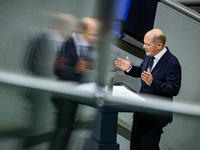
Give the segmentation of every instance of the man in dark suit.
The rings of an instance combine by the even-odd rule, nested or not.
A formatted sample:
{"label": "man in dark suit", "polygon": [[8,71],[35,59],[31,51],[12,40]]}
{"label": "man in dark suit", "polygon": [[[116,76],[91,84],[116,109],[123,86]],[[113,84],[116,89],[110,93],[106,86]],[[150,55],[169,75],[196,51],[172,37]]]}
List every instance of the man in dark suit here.
{"label": "man in dark suit", "polygon": [[[116,66],[120,68],[125,71],[125,74],[135,77],[141,77],[141,84],[140,93],[143,93],[156,95],[166,97],[167,99],[172,101],[173,97],[178,94],[181,86],[181,67],[177,58],[171,53],[167,47],[165,47],[166,38],[163,32],[159,29],[153,29],[145,34],[144,40],[144,44],[143,48],[145,49],[146,53],[145,59],[143,61],[139,66],[135,66],[131,65],[131,62],[127,56],[125,60],[118,58],[115,62]],[[163,127],[164,127],[170,122],[172,122],[172,113],[168,113],[163,115],[157,113],[149,112],[134,112],[134,119],[132,129],[130,150],[159,150],[159,143],[161,136]]]}
{"label": "man in dark suit", "polygon": [[29,71],[31,73],[38,76],[49,77],[55,77],[53,73],[53,70],[55,58],[57,51],[60,50],[61,46],[66,39],[68,39],[72,31],[74,31],[74,27],[77,21],[75,17],[74,16],[70,14],[60,13],[55,13],[50,16],[51,18],[50,25],[49,23],[50,28],[45,28],[41,30],[43,32],[37,34],[32,38],[30,39],[30,43],[28,44],[28,48],[25,56],[25,60],[24,65],[25,63],[25,69]]}
{"label": "man in dark suit", "polygon": [[[79,22],[77,31],[72,33],[71,37],[64,43],[61,49],[58,53],[55,62],[55,66],[54,70],[55,74],[60,80],[67,81],[71,81],[75,82],[79,84],[84,82],[84,76],[87,71],[91,68],[92,59],[91,54],[92,53],[91,49],[92,45],[96,39],[97,32],[98,26],[96,19],[90,18],[85,17]],[[53,96],[52,100],[55,105],[57,109],[56,119],[56,129],[51,143],[50,150],[65,150],[69,140],[73,126],[74,121],[78,104],[76,102],[72,102],[68,99],[62,98],[58,96]]]}

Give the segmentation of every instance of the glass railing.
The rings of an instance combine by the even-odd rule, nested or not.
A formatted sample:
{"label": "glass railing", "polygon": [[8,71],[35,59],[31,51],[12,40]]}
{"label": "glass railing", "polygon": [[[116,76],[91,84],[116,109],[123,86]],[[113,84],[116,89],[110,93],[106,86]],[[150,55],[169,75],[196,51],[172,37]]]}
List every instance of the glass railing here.
{"label": "glass railing", "polygon": [[[199,149],[198,138],[198,123],[200,112],[198,98],[198,85],[194,93],[197,96],[192,95],[183,100],[186,89],[183,85],[183,96],[177,97],[173,103],[166,101],[162,98],[140,96],[136,93],[125,87],[127,94],[117,92],[115,96],[108,90],[113,89],[111,80],[113,76],[111,76],[113,68],[114,60],[112,57],[111,41],[115,38],[111,38],[109,34],[109,27],[111,18],[106,18],[111,15],[109,9],[114,1],[98,1],[99,13],[95,12],[96,8],[95,1],[90,3],[89,9],[83,9],[82,6],[88,7],[85,1],[79,1],[80,7],[76,2],[68,1],[52,2],[44,1],[40,3],[36,1],[30,2],[24,1],[24,5],[17,2],[9,3],[4,2],[0,7],[1,16],[0,20],[5,20],[0,23],[1,26],[0,31],[2,38],[0,44],[1,54],[0,87],[1,91],[0,120],[0,131],[1,135],[0,144],[0,149],[26,149],[31,147],[33,149],[47,149],[50,144],[52,134],[55,129],[55,121],[56,108],[51,100],[52,96],[58,96],[67,101],[80,103],[71,140],[72,149],[80,150],[91,144],[91,138],[96,141],[95,150],[99,150],[97,144],[108,142],[112,143],[113,149],[118,150],[120,146],[116,142],[118,112],[150,111],[151,112],[174,112],[174,122],[164,132],[162,141],[164,145],[174,149],[173,141],[176,142],[177,147],[194,147],[193,149]],[[76,82],[59,80],[54,77],[48,77],[40,75],[36,75],[30,74],[22,67],[24,64],[21,56],[26,52],[27,45],[26,40],[30,38],[29,34],[36,35],[40,32],[39,26],[48,25],[46,15],[49,17],[53,14],[51,11],[53,7],[57,12],[64,11],[71,12],[79,17],[87,16],[105,19],[104,25],[97,45],[98,53],[95,64],[96,68],[93,83],[85,84],[80,84]],[[169,139],[170,129],[177,131],[177,136],[173,138]],[[181,62],[183,62],[184,74],[186,71],[185,59],[181,57]],[[192,13],[188,13],[188,16],[192,16],[198,21],[199,17]],[[109,124],[102,119],[108,115]],[[126,125],[130,130],[130,122],[125,121]],[[193,99],[196,98],[197,102],[190,102],[189,98]],[[166,1],[162,2],[170,5],[176,5]],[[183,78],[185,87],[187,84],[186,79]],[[131,97],[124,96],[131,93]],[[178,130],[184,125],[184,129]],[[187,135],[183,134],[187,129]],[[190,83],[194,83],[199,81],[197,80]],[[98,13],[97,17],[93,13]],[[35,23],[37,27],[37,31],[35,28]],[[193,73],[197,70],[194,68]],[[42,12],[41,16],[38,12]],[[64,60],[68,64],[68,60]],[[104,132],[103,136],[100,132]],[[103,130],[101,127],[104,125]],[[188,138],[182,138],[183,136]]]}

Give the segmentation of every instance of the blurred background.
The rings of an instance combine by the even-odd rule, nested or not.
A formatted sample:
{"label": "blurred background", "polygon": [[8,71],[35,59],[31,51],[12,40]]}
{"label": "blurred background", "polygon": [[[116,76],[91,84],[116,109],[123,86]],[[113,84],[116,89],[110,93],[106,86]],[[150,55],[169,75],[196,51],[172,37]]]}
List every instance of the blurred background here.
{"label": "blurred background", "polygon": [[[199,81],[199,53],[200,41],[199,43],[200,29],[200,1],[196,0],[179,0],[175,1],[171,0],[154,0],[150,1],[146,0],[118,0],[114,1],[98,0],[41,0],[34,0],[30,1],[24,0],[0,0],[0,94],[0,149],[13,150],[19,150],[23,149],[32,150],[48,150],[51,144],[51,139],[56,127],[56,122],[57,109],[52,101],[52,95],[61,95],[65,98],[70,97],[72,100],[80,102],[76,111],[74,123],[68,145],[66,148],[71,150],[98,149],[97,147],[93,148],[86,146],[91,145],[91,139],[96,138],[95,133],[93,129],[100,112],[110,111],[110,108],[103,110],[99,108],[99,103],[87,101],[87,99],[92,100],[96,89],[96,84],[90,84],[86,87],[78,89],[81,93],[72,91],[81,85],[73,80],[58,80],[58,76],[53,71],[55,60],[61,46],[59,44],[70,38],[72,32],[77,31],[77,24],[82,18],[87,17],[96,19],[99,33],[95,34],[96,40],[93,44],[95,54],[90,55],[94,62],[93,73],[85,74],[93,83],[96,82],[100,87],[109,86],[112,80],[112,86],[119,83],[137,93],[140,87],[140,79],[135,79],[130,77],[124,76],[122,71],[114,67],[114,60],[119,57],[124,58],[128,56],[134,65],[139,65],[144,57],[145,53],[143,49],[143,37],[146,32],[153,28],[160,28],[165,34],[167,38],[167,45],[171,51],[179,60],[182,67],[182,87],[178,96],[174,98],[175,102],[185,103],[189,106],[199,106],[200,102]],[[174,121],[164,129],[160,145],[162,150],[186,150],[191,149],[196,150],[200,149],[200,145],[198,141],[200,137],[199,130],[199,114],[187,115],[187,110],[184,113],[174,113]],[[115,121],[110,122],[116,124],[116,134],[112,142],[115,141],[116,149],[125,150],[129,149],[130,134],[134,109],[120,109],[118,110],[114,109]],[[64,39],[57,38],[54,32],[48,31],[62,31],[57,25],[62,24],[57,17],[58,13],[68,15],[65,28]],[[32,51],[35,41],[40,47],[39,52],[36,56],[32,57]],[[44,33],[49,36],[42,38],[42,43],[37,43],[38,37]],[[185,107],[180,106],[181,112],[183,112]],[[66,59],[64,61],[67,65],[70,61]],[[37,66],[35,71],[33,65]],[[105,123],[106,127],[111,125]],[[45,51],[40,51],[40,49],[45,49]],[[44,47],[44,42],[47,47]]]}

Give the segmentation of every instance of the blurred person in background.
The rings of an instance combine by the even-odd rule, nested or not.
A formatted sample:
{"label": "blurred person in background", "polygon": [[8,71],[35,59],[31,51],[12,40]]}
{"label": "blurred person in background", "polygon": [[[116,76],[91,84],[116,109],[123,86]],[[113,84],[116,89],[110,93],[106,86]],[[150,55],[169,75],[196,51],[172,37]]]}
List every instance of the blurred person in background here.
{"label": "blurred person in background", "polygon": [[[143,48],[145,49],[146,53],[145,58],[139,66],[133,66],[130,61],[128,57],[126,57],[126,60],[119,58],[115,61],[116,67],[122,69],[126,75],[129,75],[135,77],[141,77],[141,84],[140,93],[144,93],[149,94],[165,97],[172,102],[173,96],[178,95],[181,85],[181,67],[177,58],[171,53],[167,47],[165,47],[166,38],[163,32],[159,29],[153,29],[145,34],[144,40],[144,44]],[[134,118],[132,128],[130,150],[159,150],[159,143],[163,129],[167,124],[172,122],[172,113],[162,114],[163,113],[143,112],[134,112]]]}
{"label": "blurred person in background", "polygon": [[[81,84],[79,83],[90,82],[85,79],[86,72],[91,69],[92,69],[93,55],[92,56],[95,41],[96,41],[98,30],[98,20],[91,18],[85,17],[77,24],[77,30],[71,34],[71,37],[66,40],[61,49],[61,51],[58,51],[55,62],[54,71],[59,80],[68,81],[72,81]],[[75,102],[71,102],[64,98],[57,96],[52,96],[52,100],[55,105],[57,109],[56,120],[56,127],[50,147],[50,150],[54,150],[56,149],[61,150],[65,150],[67,146],[71,133],[73,129],[74,120],[76,115],[77,109],[78,104]]]}
{"label": "blurred person in background", "polygon": [[57,53],[61,48],[62,44],[67,40],[71,33],[75,30],[75,26],[77,22],[77,20],[74,16],[70,14],[60,13],[56,13],[54,14],[50,14],[50,19],[51,24],[47,25],[50,27],[42,29],[41,33],[32,39],[31,39],[28,50],[27,52],[25,66],[26,64],[26,69],[33,74],[36,75],[48,77],[52,77],[54,76],[53,71],[55,59]]}
{"label": "blurred person in background", "polygon": [[[30,41],[25,57],[25,69],[31,74],[37,76],[48,78],[55,78],[55,76],[53,72],[54,70],[54,64],[57,52],[62,50],[61,49],[61,48],[65,42],[69,37],[74,30],[77,23],[77,19],[72,15],[70,14],[60,13],[56,13],[48,12],[46,16],[46,13],[44,14],[46,18],[44,19],[49,19],[48,22],[49,22],[48,27],[42,29],[35,32],[34,37],[30,39]],[[38,128],[38,119],[39,121],[42,115],[43,117],[46,110],[42,107],[46,107],[49,103],[50,98],[51,100],[51,94],[43,92],[38,93],[38,91],[31,90],[27,89],[25,95],[29,102],[31,107],[30,121],[31,121],[29,128],[31,130]],[[24,140],[24,146],[27,147],[30,139],[28,138]],[[51,101],[50,104],[52,105]]]}

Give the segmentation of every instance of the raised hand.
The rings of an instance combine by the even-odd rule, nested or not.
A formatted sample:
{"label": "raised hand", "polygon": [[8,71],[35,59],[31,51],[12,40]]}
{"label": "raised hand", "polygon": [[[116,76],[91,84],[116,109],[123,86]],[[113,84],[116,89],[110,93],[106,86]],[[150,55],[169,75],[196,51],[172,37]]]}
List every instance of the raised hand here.
{"label": "raised hand", "polygon": [[144,71],[141,75],[141,79],[148,85],[150,86],[153,80],[152,74],[151,73],[149,68],[148,71]]}
{"label": "raised hand", "polygon": [[128,57],[127,55],[126,60],[119,58],[115,61],[115,63],[116,67],[117,67],[125,71],[129,70],[131,67],[131,62]]}
{"label": "raised hand", "polygon": [[89,62],[82,59],[80,59],[77,63],[75,69],[77,73],[79,73],[83,72],[88,69],[90,69],[90,63]]}

